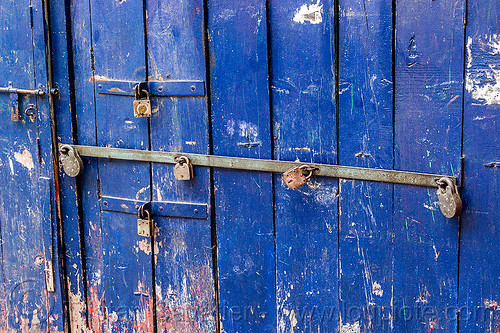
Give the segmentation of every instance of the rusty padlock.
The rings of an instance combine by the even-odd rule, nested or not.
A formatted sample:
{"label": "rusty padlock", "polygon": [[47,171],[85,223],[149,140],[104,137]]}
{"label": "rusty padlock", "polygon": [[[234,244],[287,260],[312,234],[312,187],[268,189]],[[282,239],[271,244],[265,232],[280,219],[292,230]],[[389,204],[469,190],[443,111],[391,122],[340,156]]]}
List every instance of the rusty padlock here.
{"label": "rusty padlock", "polygon": [[82,174],[83,168],[83,162],[78,153],[76,149],[69,145],[61,145],[59,149],[60,155],[60,160],[62,164],[64,172],[70,177],[76,177]]}
{"label": "rusty padlock", "polygon": [[444,177],[437,181],[438,186],[437,193],[440,209],[444,216],[448,218],[453,218],[460,215],[462,211],[462,201],[458,192],[457,186],[455,184],[450,178]]}
{"label": "rusty padlock", "polygon": [[176,163],[174,167],[174,176],[176,180],[183,180],[185,181],[190,180],[194,177],[193,172],[193,167],[189,159],[185,156],[180,156],[174,159]]}
{"label": "rusty padlock", "polygon": [[293,190],[297,189],[303,185],[312,177],[313,173],[316,169],[308,165],[302,165],[293,168],[287,171],[283,175],[283,179],[286,185]]}
{"label": "rusty padlock", "polygon": [[138,235],[141,236],[147,237],[151,237],[153,228],[153,220],[151,216],[151,214],[149,210],[146,206],[150,204],[148,203],[144,203],[146,204],[141,205],[138,210],[137,229]]}
{"label": "rusty padlock", "polygon": [[134,89],[135,95],[135,99],[133,102],[134,115],[136,118],[143,117],[151,117],[152,113],[152,109],[150,97],[148,91],[145,89],[141,89],[141,84],[138,84]]}

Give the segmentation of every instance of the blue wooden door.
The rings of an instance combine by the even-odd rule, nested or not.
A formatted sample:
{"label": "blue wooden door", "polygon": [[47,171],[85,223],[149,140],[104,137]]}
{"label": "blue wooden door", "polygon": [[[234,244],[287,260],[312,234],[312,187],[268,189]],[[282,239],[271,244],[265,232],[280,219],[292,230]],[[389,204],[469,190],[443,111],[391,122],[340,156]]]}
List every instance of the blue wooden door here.
{"label": "blue wooden door", "polygon": [[[281,175],[264,172],[195,167],[193,181],[175,181],[172,165],[84,157],[84,173],[75,180],[61,174],[62,212],[70,322],[73,331],[116,332],[399,332],[494,332],[500,327],[497,253],[498,196],[498,82],[499,8],[496,0],[335,0],[179,0],[68,1],[64,10],[52,3],[53,52],[68,56],[53,63],[62,96],[55,102],[60,142],[103,147],[192,153],[318,163],[441,174],[456,176],[466,204],[462,218],[446,219],[440,212],[435,189],[366,181],[316,177],[294,192],[283,183]],[[134,118],[132,90],[140,81],[150,89],[153,114],[150,118]],[[137,235],[137,207],[149,204],[155,229],[151,238]]]}
{"label": "blue wooden door", "polygon": [[54,188],[51,119],[49,106],[47,68],[45,48],[44,8],[41,1],[3,1],[0,5],[0,86],[21,89],[44,91],[44,95],[9,92],[0,92],[0,247],[0,332],[60,332],[64,330],[63,304],[58,257],[58,232],[55,224],[56,208],[54,200]]}
{"label": "blue wooden door", "polygon": [[[216,319],[212,253],[210,195],[210,174],[208,168],[195,168],[193,181],[175,181],[172,167],[158,164],[85,159],[85,172],[77,182],[65,177],[62,186],[77,189],[72,198],[81,204],[81,215],[67,217],[68,223],[65,228],[65,239],[68,245],[68,270],[71,325],[77,330],[87,328],[99,332],[206,332],[215,331]],[[167,2],[158,0],[144,4],[140,1],[70,1],[71,23],[72,72],[75,87],[74,102],[76,125],[69,135],[74,142],[81,144],[146,150],[209,153],[209,135],[204,42],[204,7],[202,1]],[[150,81],[158,87],[154,95],[151,91],[152,118],[135,118],[133,108],[134,96],[121,93],[128,89],[129,94],[140,81]],[[139,236],[137,229],[137,207],[148,202],[155,229],[151,237]],[[180,86],[180,93],[170,92]],[[196,97],[173,97],[181,94]],[[61,113],[67,112],[63,105]]]}

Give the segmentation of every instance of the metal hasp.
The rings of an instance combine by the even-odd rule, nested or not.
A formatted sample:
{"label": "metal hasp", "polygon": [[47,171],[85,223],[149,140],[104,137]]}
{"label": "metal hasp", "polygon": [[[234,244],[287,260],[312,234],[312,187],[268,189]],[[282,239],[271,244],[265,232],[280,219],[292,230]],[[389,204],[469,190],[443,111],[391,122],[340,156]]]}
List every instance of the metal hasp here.
{"label": "metal hasp", "polygon": [[145,81],[141,82],[137,81],[130,81],[108,80],[106,81],[96,80],[97,89],[97,93],[103,95],[136,96],[135,86],[136,87],[140,85],[141,90],[146,90],[150,96],[167,97],[185,96],[188,97],[201,97],[205,96],[205,82],[197,80],[189,81]]}
{"label": "metal hasp", "polygon": [[19,94],[34,95],[42,96],[45,95],[45,92],[40,84],[39,89],[24,89],[14,88],[12,82],[8,82],[8,87],[0,87],[0,93],[6,93],[10,94],[11,108],[11,121],[15,122],[19,122],[19,107],[18,96]]}
{"label": "metal hasp", "polygon": [[429,187],[439,189],[443,187],[443,178],[449,188],[452,184],[455,190],[453,195],[459,197],[456,187],[457,181],[456,177],[445,175],[430,174],[402,171],[365,168],[313,163],[305,165],[299,162],[295,162],[234,157],[168,152],[147,151],[141,150],[76,145],[72,145],[73,149],[81,156],[146,162],[170,164],[177,164],[180,156],[186,157],[192,165],[199,166],[258,171],[265,172],[284,173],[285,183],[294,184],[291,188],[295,189],[306,183],[310,177],[318,176],[371,181]]}

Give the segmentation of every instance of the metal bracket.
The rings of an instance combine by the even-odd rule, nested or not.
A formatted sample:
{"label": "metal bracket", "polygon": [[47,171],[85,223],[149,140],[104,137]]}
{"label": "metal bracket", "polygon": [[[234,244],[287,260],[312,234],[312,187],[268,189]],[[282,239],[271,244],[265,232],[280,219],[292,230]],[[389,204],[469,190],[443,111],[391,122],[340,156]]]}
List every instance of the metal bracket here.
{"label": "metal bracket", "polygon": [[45,95],[45,91],[43,90],[41,85],[39,85],[39,89],[24,89],[14,88],[12,82],[8,82],[8,87],[0,87],[0,93],[7,93],[10,95],[11,109],[11,119],[14,123],[19,121],[19,94],[36,95],[41,96]]}
{"label": "metal bracket", "polygon": [[131,81],[109,80],[106,81],[96,80],[97,93],[101,95],[135,96],[134,88],[140,84],[141,88],[147,90],[150,96],[167,97],[183,96],[190,97],[201,97],[205,96],[205,82],[200,80],[186,81],[142,81]]}
{"label": "metal bracket", "polygon": [[101,200],[101,209],[104,211],[109,211],[137,215],[139,208],[148,202],[148,210],[152,216],[175,217],[179,218],[200,219],[208,219],[208,205],[204,204],[200,204],[180,202],[175,202],[155,201],[149,202],[138,200],[133,200],[113,197],[103,196]]}

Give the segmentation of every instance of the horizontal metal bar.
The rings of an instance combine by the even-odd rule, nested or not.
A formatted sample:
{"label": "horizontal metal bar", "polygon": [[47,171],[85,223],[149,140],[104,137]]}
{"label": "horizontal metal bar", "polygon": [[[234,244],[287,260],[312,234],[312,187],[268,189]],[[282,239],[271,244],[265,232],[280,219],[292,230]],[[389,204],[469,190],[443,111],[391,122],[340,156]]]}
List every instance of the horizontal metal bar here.
{"label": "horizontal metal bar", "polygon": [[41,89],[32,89],[34,90],[28,89],[21,89],[9,87],[0,87],[0,93],[9,93],[18,94],[37,95],[41,96],[45,95],[45,91]]}
{"label": "horizontal metal bar", "polygon": [[[197,80],[185,81],[175,81],[151,81],[143,82],[143,87],[147,88],[147,90],[150,96],[167,97],[179,96],[200,97],[205,96],[205,85],[204,81]],[[106,81],[98,80],[96,82],[98,94],[104,95],[135,96],[134,91],[134,87],[141,82],[137,81],[128,81],[110,80]]]}
{"label": "horizontal metal bar", "polygon": [[294,167],[306,164],[317,169],[314,173],[314,176],[319,176],[361,180],[431,187],[438,188],[436,181],[443,177],[449,177],[456,185],[457,179],[453,176],[421,173],[402,171],[366,168],[334,165],[313,163],[270,160],[221,156],[194,154],[174,152],[164,152],[114,148],[74,145],[73,146],[81,156],[125,160],[172,164],[176,163],[175,158],[182,155],[188,157],[193,165],[210,167],[282,173]]}
{"label": "horizontal metal bar", "polygon": [[[150,213],[154,216],[175,217],[179,218],[202,219],[208,219],[208,204],[200,204],[180,202],[172,202],[154,201],[150,203]],[[138,215],[138,208],[142,205],[146,203],[146,201],[126,199],[106,196],[103,196],[101,201],[102,205],[101,206],[103,211],[110,211]]]}

